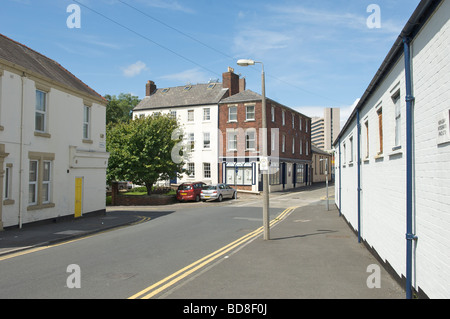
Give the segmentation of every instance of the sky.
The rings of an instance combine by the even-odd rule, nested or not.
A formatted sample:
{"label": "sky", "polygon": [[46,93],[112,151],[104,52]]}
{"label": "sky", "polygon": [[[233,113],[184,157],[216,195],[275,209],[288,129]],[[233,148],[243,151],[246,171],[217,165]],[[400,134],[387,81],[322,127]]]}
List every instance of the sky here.
{"label": "sky", "polygon": [[283,0],[279,1],[257,0],[236,1],[204,0],[0,0],[0,33],[33,49],[58,62],[101,95],[128,93],[144,98],[146,81],[151,80],[160,88],[202,83],[222,78],[222,73],[233,67],[236,73],[246,78],[247,88],[261,94],[261,64],[243,68],[235,63],[239,59],[244,58],[263,62],[266,74],[266,96],[311,117],[322,116],[324,107],[340,107],[342,126],[369,84],[420,0]]}

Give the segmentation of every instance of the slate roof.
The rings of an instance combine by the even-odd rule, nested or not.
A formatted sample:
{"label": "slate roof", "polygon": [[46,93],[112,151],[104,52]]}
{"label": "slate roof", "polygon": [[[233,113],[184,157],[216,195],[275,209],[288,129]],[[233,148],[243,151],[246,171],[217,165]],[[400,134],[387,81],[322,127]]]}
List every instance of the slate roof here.
{"label": "slate roof", "polygon": [[43,77],[56,82],[66,87],[68,87],[89,95],[93,97],[97,100],[102,100],[105,102],[104,98],[55,61],[1,34],[0,35],[0,62],[7,60],[6,61],[21,67],[28,71],[39,75]]}
{"label": "slate roof", "polygon": [[224,97],[227,93],[228,89],[223,87],[222,83],[206,84],[189,85],[177,87],[165,88],[157,89],[150,97],[146,96],[134,109],[135,111],[164,108],[170,108],[186,106],[208,105],[213,104],[218,104]]}

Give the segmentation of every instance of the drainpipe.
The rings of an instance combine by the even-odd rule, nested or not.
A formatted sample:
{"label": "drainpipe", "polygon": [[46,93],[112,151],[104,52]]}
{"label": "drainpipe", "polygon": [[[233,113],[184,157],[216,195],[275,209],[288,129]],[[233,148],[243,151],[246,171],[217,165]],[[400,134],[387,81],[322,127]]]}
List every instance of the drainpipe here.
{"label": "drainpipe", "polygon": [[341,155],[341,138],[339,138],[339,216],[340,218],[342,214],[341,199],[341,192],[342,188],[341,183],[341,172],[342,168]]}
{"label": "drainpipe", "polygon": [[19,173],[19,208],[18,219],[19,229],[22,229],[23,219],[22,212],[23,206],[22,202],[23,196],[23,189],[22,185],[23,171],[23,140],[24,118],[24,110],[25,88],[25,83],[27,76],[24,71],[21,77],[21,81],[22,85],[21,92],[22,96],[21,97],[20,129],[20,138]]}
{"label": "drainpipe", "polygon": [[360,146],[360,133],[361,129],[360,122],[360,111],[361,110],[357,109],[357,185],[357,192],[358,224],[358,243],[361,243],[361,162],[360,151],[361,153]]}
{"label": "drainpipe", "polygon": [[413,150],[413,103],[415,99],[412,94],[411,59],[410,38],[404,36],[403,41],[404,45],[406,92],[406,188],[407,186],[406,193],[406,299],[412,299],[412,293],[413,289],[412,284],[413,243],[413,241],[417,240],[417,236],[413,232]]}

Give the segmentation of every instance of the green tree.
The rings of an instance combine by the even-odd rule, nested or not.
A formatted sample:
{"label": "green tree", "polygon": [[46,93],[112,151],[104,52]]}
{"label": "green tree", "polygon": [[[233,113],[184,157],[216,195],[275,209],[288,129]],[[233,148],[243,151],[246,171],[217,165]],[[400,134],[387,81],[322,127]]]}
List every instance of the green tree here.
{"label": "green tree", "polygon": [[128,94],[121,93],[118,97],[109,95],[105,95],[104,97],[108,102],[106,109],[106,124],[113,123],[117,123],[126,121],[130,120],[132,115],[132,111],[140,102],[139,98],[128,93]]}
{"label": "green tree", "polygon": [[178,124],[177,120],[169,115],[162,115],[156,114],[154,115],[116,124],[109,124],[107,127],[107,150],[110,154],[107,175],[108,182],[124,180],[132,181],[137,184],[146,186],[148,194],[151,194],[152,186],[159,180],[166,180],[184,172],[183,168],[185,161],[185,156],[182,151],[183,134]]}

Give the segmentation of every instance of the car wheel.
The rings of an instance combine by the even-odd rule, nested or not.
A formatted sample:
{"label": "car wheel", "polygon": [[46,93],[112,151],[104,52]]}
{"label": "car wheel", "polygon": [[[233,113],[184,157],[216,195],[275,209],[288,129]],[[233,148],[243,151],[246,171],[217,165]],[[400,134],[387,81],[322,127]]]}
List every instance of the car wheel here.
{"label": "car wheel", "polygon": [[222,202],[223,198],[221,194],[220,194],[218,198],[218,201],[221,202]]}
{"label": "car wheel", "polygon": [[199,202],[200,201],[200,197],[198,194],[195,199],[195,202]]}
{"label": "car wheel", "polygon": [[232,197],[233,199],[237,199],[237,192],[234,192]]}

